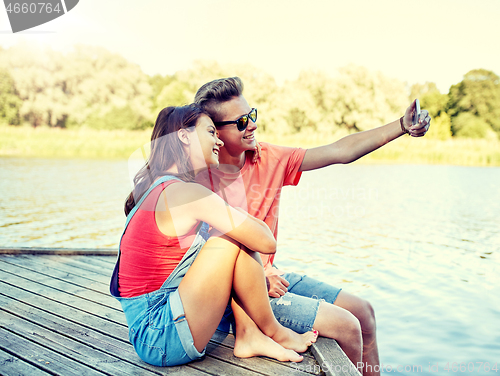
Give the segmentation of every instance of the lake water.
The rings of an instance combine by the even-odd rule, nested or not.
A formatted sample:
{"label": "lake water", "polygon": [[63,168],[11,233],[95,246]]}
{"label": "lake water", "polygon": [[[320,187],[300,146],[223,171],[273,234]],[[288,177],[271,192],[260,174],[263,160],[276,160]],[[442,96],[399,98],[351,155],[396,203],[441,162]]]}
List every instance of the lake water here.
{"label": "lake water", "polygon": [[[384,372],[404,374],[453,374],[453,363],[463,363],[474,374],[499,374],[494,370],[486,371],[480,362],[488,362],[491,368],[500,360],[500,168],[404,165],[355,165],[333,166],[317,171],[304,173],[298,186],[284,188],[281,205],[277,263],[281,269],[305,273],[369,300],[375,308],[381,361]],[[124,224],[123,202],[130,189],[127,161],[112,161],[0,158],[0,246],[69,247],[116,247]]]}

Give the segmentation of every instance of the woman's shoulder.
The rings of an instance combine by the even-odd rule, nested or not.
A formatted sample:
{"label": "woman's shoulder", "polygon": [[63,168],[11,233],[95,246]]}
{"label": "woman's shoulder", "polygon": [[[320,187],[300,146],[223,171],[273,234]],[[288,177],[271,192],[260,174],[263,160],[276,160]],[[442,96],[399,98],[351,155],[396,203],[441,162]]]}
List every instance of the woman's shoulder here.
{"label": "woman's shoulder", "polygon": [[202,199],[213,195],[213,192],[206,188],[200,184],[193,182],[180,181],[175,184],[171,184],[164,190],[167,195],[168,201],[174,203],[180,204],[184,204]]}

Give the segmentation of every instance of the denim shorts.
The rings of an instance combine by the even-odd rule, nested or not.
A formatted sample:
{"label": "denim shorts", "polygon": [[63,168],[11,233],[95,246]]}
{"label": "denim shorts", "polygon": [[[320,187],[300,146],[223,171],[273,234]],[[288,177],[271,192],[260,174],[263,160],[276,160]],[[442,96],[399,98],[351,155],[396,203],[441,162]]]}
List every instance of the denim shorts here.
{"label": "denim shorts", "polygon": [[279,298],[270,298],[271,307],[276,318],[282,325],[299,333],[303,333],[312,330],[317,314],[319,308],[320,302],[325,301],[333,305],[341,289],[307,276],[291,272],[280,276],[289,282],[288,292]]}
{"label": "denim shorts", "polygon": [[192,335],[187,322],[178,289],[163,289],[134,298],[120,298],[129,328],[129,339],[141,359],[150,364],[158,366],[173,366],[187,363],[204,356],[205,350],[201,353],[196,349]]}
{"label": "denim shorts", "polygon": [[[328,284],[303,275],[291,272],[280,276],[289,281],[288,292],[279,298],[269,298],[272,310],[276,318],[282,325],[299,333],[303,333],[312,330],[317,314],[319,308],[320,302],[325,301],[333,305],[341,289]],[[225,312],[218,329],[225,332],[234,332],[234,317],[230,305],[228,305]]]}

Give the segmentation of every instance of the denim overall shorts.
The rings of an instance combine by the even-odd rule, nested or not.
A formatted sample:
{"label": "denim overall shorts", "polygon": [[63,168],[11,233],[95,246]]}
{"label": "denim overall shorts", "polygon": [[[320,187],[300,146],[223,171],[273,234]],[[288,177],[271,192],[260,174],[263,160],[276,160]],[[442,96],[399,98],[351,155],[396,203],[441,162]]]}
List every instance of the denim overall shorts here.
{"label": "denim overall shorts", "polygon": [[[135,297],[129,298],[120,297],[118,276],[120,255],[120,247],[118,251],[118,258],[112,276],[110,284],[110,292],[121,304],[126,317],[129,330],[129,339],[138,355],[143,361],[156,366],[173,366],[187,363],[205,356],[205,350],[200,353],[194,345],[194,341],[187,322],[178,289],[179,284],[208,238],[208,224],[201,222],[196,234],[194,241],[178,265],[158,290]],[[156,181],[143,196],[127,217],[124,234],[130,221],[144,200],[151,191],[160,184],[171,179],[178,179],[173,176],[164,176]]]}

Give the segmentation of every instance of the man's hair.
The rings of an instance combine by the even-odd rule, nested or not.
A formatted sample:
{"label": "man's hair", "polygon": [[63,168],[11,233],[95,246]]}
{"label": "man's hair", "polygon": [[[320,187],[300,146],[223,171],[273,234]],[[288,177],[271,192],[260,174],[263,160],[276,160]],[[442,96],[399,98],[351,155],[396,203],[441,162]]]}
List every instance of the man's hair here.
{"label": "man's hair", "polygon": [[213,121],[221,121],[219,111],[219,104],[229,101],[234,98],[242,95],[243,91],[243,83],[239,77],[232,77],[226,78],[217,79],[207,83],[200,87],[195,96],[194,102],[202,107],[206,111],[208,112]]}

